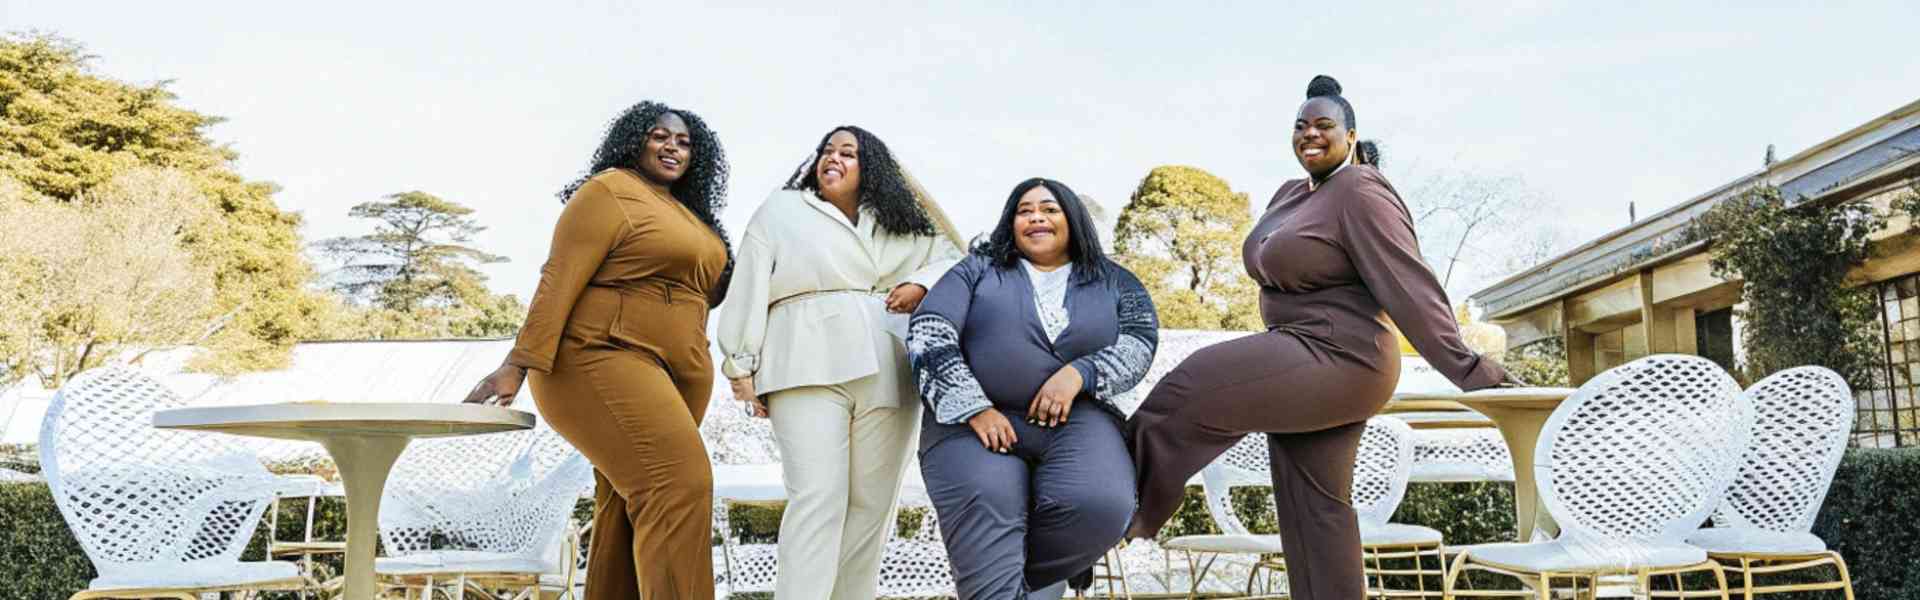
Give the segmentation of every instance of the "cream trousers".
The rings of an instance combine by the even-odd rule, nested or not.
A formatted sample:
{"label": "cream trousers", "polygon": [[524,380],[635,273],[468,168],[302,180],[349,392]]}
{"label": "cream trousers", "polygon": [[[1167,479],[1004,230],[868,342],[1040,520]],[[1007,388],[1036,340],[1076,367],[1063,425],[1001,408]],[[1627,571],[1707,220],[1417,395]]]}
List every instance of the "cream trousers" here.
{"label": "cream trousers", "polygon": [[[874,598],[884,545],[894,525],[896,504],[904,468],[918,437],[920,405],[910,389],[885,389],[871,376],[841,384],[795,388],[771,394],[767,405],[780,452],[788,502],[780,527],[775,597],[781,600],[869,600]],[[882,402],[898,406],[878,407]]]}

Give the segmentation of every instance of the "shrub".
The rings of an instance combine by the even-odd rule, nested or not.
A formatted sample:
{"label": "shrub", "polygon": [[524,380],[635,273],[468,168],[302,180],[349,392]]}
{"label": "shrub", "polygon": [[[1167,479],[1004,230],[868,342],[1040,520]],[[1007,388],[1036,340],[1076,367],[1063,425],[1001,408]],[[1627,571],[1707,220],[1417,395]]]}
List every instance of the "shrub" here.
{"label": "shrub", "polygon": [[94,569],[60,515],[46,485],[38,483],[0,484],[0,583],[0,597],[25,600],[64,599],[83,587],[95,576]]}

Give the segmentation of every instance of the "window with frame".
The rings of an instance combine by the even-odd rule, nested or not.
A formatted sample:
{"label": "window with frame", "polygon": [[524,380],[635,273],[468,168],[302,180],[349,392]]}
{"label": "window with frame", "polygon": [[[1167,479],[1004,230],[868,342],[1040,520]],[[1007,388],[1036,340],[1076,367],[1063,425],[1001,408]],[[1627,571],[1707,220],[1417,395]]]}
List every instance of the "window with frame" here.
{"label": "window with frame", "polygon": [[1884,357],[1879,369],[1873,371],[1868,389],[1856,391],[1857,411],[1852,445],[1863,447],[1920,446],[1920,402],[1915,401],[1920,392],[1920,274],[1899,277],[1875,284],[1881,301],[1879,311]]}

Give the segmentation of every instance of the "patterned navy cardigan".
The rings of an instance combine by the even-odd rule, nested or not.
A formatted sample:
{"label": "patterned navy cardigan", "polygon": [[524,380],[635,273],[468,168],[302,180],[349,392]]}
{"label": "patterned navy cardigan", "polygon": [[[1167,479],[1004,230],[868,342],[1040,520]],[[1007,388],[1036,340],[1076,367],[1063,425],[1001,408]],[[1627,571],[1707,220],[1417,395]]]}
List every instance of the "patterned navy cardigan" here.
{"label": "patterned navy cardigan", "polygon": [[1132,273],[1110,260],[1098,271],[1076,267],[1065,298],[1070,322],[1055,341],[1047,339],[1035,305],[1033,285],[1024,267],[998,268],[986,257],[975,254],[960,262],[931,289],[911,320],[907,347],[922,399],[936,424],[955,425],[992,406],[1023,416],[1044,382],[1063,366],[1071,363],[1085,382],[1077,403],[1091,396],[1100,407],[1124,419],[1114,399],[1137,385],[1149,371],[1157,348],[1159,322],[1150,296]]}

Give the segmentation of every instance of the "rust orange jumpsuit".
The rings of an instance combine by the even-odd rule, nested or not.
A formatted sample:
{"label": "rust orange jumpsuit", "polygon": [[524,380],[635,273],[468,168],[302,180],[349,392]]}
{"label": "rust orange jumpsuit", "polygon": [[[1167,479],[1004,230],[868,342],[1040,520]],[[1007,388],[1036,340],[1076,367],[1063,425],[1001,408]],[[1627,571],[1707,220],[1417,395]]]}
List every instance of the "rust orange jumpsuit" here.
{"label": "rust orange jumpsuit", "polygon": [[723,300],[727,253],[722,239],[664,188],[628,170],[612,169],[596,174],[574,194],[561,214],[529,315],[507,362],[530,370],[529,383],[541,415],[595,466],[596,502],[586,596],[591,599],[712,599],[711,524],[712,471],[699,430],[714,379],[705,328],[709,308]]}

